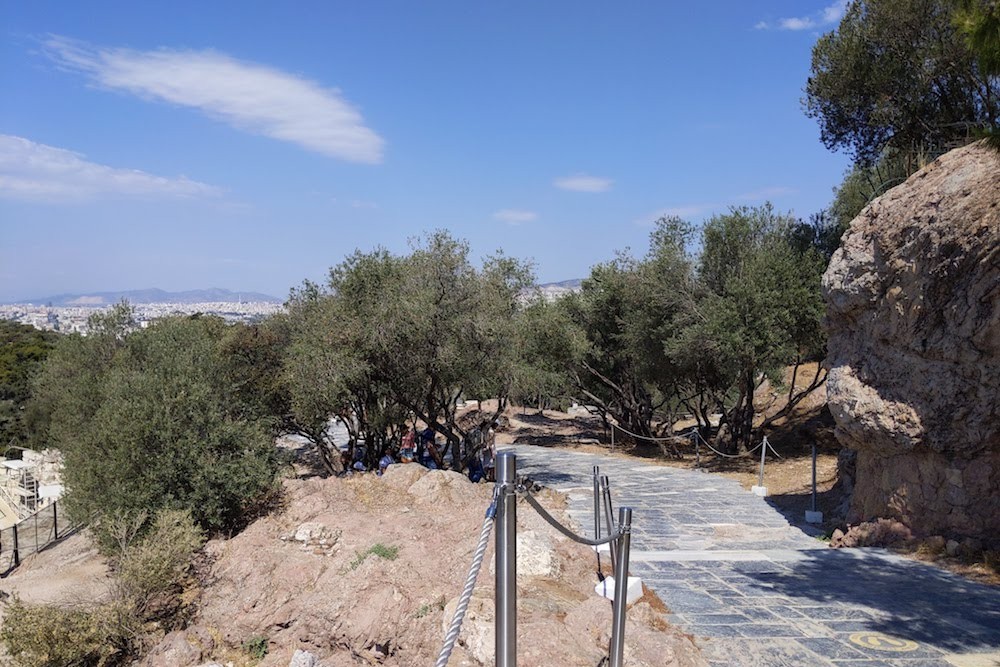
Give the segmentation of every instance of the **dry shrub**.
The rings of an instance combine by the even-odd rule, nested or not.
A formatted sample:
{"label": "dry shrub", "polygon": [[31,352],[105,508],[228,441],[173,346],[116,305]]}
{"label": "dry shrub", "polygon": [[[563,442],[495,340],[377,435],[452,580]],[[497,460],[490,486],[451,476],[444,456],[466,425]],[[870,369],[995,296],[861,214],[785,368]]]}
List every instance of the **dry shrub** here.
{"label": "dry shrub", "polygon": [[897,545],[909,542],[914,538],[909,528],[900,522],[892,519],[881,518],[876,520],[862,523],[849,528],[846,533],[839,535],[835,532],[830,545],[835,548],[848,547],[885,547]]}
{"label": "dry shrub", "polygon": [[157,514],[147,535],[140,540],[126,547],[118,559],[117,568],[120,597],[133,603],[141,615],[147,611],[152,600],[178,586],[191,564],[193,555],[203,542],[203,534],[187,511],[165,510]]}
{"label": "dry shrub", "polygon": [[203,535],[187,511],[164,510],[157,513],[146,535],[136,539],[146,515],[113,519],[109,525],[121,550],[116,560],[117,577],[111,602],[87,608],[69,608],[52,605],[28,605],[15,598],[6,608],[0,638],[12,660],[13,667],[107,667],[123,663],[139,649],[143,626],[154,619],[162,626],[169,625],[184,607],[181,582],[190,568],[193,555],[203,542]]}
{"label": "dry shrub", "polygon": [[131,608],[118,602],[87,609],[70,609],[49,605],[29,605],[15,598],[6,607],[3,627],[0,636],[14,667],[103,667],[118,664],[132,652],[138,624]]}

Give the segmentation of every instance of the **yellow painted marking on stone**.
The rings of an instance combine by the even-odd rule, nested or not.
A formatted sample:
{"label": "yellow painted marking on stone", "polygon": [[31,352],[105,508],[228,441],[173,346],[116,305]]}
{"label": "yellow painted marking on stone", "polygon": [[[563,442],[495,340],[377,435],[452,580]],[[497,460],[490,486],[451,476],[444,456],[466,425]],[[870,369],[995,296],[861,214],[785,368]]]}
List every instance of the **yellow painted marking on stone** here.
{"label": "yellow painted marking on stone", "polygon": [[851,642],[868,649],[893,652],[909,652],[917,650],[919,647],[917,643],[910,640],[900,639],[876,632],[861,632],[851,634],[849,638]]}

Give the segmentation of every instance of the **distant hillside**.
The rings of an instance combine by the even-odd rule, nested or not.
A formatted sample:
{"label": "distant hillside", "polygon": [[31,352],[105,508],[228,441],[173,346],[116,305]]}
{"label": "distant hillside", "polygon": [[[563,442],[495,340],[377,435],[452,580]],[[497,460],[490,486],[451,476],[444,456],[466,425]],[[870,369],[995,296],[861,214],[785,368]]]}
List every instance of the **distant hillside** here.
{"label": "distant hillside", "polygon": [[226,289],[214,288],[176,292],[168,292],[160,289],[153,288],[140,290],[78,294],[65,294],[24,300],[24,303],[41,304],[50,304],[54,306],[84,306],[99,307],[114,304],[124,299],[133,304],[164,303],[174,303],[181,304],[215,302],[258,302],[281,303],[281,299],[269,295],[252,292],[236,292]]}
{"label": "distant hillside", "polygon": [[583,279],[571,279],[562,281],[542,284],[537,286],[540,288],[561,288],[573,291],[579,291],[582,285]]}
{"label": "distant hillside", "polygon": [[579,292],[582,284],[582,279],[573,279],[564,281],[540,284],[532,288],[528,288],[522,293],[521,298],[528,301],[536,295],[540,295],[549,302],[554,301],[561,297],[573,292]]}

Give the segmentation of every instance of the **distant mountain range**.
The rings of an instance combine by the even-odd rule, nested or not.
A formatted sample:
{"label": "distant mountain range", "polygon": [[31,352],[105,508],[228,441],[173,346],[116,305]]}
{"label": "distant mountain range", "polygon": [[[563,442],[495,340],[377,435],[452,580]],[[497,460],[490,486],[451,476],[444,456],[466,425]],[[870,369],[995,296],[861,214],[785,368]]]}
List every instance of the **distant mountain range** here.
{"label": "distant mountain range", "polygon": [[573,292],[581,291],[582,279],[573,279],[557,282],[540,284],[533,288],[527,289],[522,295],[522,299],[529,299],[534,295],[539,294],[548,301],[554,301],[561,297]]}
{"label": "distant mountain range", "polygon": [[[124,299],[133,304],[167,303],[180,304],[219,302],[253,302],[282,303],[283,299],[256,292],[235,292],[227,289],[217,288],[172,292],[156,288],[138,290],[66,294],[22,300],[18,302],[40,305],[49,305],[61,307],[101,307],[115,304]],[[582,278],[562,281],[540,284],[536,288],[547,298],[552,299],[569,292],[580,291]]]}
{"label": "distant mountain range", "polygon": [[571,279],[562,281],[542,284],[538,285],[539,288],[560,288],[572,291],[579,291],[582,285],[583,279]]}
{"label": "distant mountain range", "polygon": [[124,299],[133,304],[166,303],[184,304],[214,302],[257,302],[280,303],[284,300],[269,295],[253,292],[236,292],[226,289],[214,288],[176,292],[170,292],[153,288],[140,290],[75,294],[63,294],[47,297],[25,300],[21,303],[42,304],[69,307],[75,306],[96,307],[111,305]]}

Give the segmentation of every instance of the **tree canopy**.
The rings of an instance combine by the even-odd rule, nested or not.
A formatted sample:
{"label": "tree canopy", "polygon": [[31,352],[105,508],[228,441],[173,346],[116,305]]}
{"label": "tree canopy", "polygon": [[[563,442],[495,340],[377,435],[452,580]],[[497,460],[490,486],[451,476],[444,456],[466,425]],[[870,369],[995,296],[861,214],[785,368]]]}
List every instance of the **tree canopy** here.
{"label": "tree canopy", "polygon": [[99,535],[108,518],[166,509],[187,510],[201,526],[215,531],[235,528],[260,499],[271,491],[277,469],[277,459],[269,426],[242,398],[225,345],[234,328],[215,317],[162,318],[147,329],[133,330],[131,310],[124,305],[92,318],[90,336],[67,336],[51,356],[37,383],[37,398],[49,416],[48,438],[64,455],[68,510],[76,519],[95,523]]}
{"label": "tree canopy", "polygon": [[441,435],[448,442],[441,456],[450,455],[459,471],[473,452],[459,453],[467,432],[456,420],[456,407],[460,397],[498,397],[501,411],[518,377],[515,330],[518,294],[530,281],[530,270],[520,262],[500,255],[487,258],[479,269],[470,262],[468,245],[440,231],[414,244],[409,255],[395,256],[382,249],[367,253],[356,252],[331,270],[328,283],[322,287],[308,283],[294,292],[289,305],[294,333],[286,366],[296,418],[312,430],[324,464],[332,472],[340,467],[331,444],[322,435],[328,418],[338,416],[348,427],[353,443],[364,439],[370,466],[378,460],[409,421],[418,420]]}
{"label": "tree canopy", "polygon": [[28,444],[31,432],[25,409],[31,395],[32,381],[59,338],[59,334],[38,330],[31,326],[0,320],[0,447],[12,443],[24,446]]}
{"label": "tree canopy", "polygon": [[[861,166],[873,165],[886,150],[893,150],[908,162],[908,173],[915,171],[920,161],[976,137],[976,131],[995,127],[1000,115],[997,72],[989,68],[989,59],[977,58],[956,22],[954,4],[949,0],[853,0],[836,30],[821,37],[813,48],[811,74],[806,86],[805,112],[820,123],[822,142],[831,150],[846,150]],[[975,0],[977,7],[986,7],[991,0]]]}

